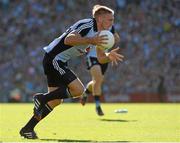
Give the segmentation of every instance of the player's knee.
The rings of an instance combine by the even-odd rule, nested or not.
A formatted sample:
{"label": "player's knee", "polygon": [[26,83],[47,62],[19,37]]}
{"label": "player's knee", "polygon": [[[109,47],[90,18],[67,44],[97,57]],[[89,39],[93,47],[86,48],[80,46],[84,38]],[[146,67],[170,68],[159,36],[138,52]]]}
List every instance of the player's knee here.
{"label": "player's knee", "polygon": [[80,89],[80,90],[75,91],[74,95],[75,97],[79,97],[84,93],[84,89]]}
{"label": "player's knee", "polygon": [[104,78],[103,75],[99,74],[95,76],[94,75],[94,80],[98,82],[102,82]]}
{"label": "player's knee", "polygon": [[68,86],[71,96],[76,97],[77,97],[81,96],[84,92],[84,86],[79,79],[74,80],[72,83],[71,82]]}
{"label": "player's knee", "polygon": [[99,77],[101,78],[96,78],[94,81],[95,84],[101,85],[103,82],[103,78]]}
{"label": "player's knee", "polygon": [[79,87],[75,89],[73,89],[72,88],[71,93],[73,97],[80,97],[84,92],[84,88],[80,87]]}

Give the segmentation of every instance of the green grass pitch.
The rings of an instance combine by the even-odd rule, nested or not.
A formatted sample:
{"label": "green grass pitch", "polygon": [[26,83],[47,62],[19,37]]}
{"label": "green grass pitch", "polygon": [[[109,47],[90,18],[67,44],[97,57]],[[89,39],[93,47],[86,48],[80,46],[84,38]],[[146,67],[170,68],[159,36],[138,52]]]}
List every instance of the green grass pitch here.
{"label": "green grass pitch", "polygon": [[[101,104],[106,116],[101,117],[97,116],[95,112],[95,104],[88,104],[84,107],[77,103],[72,104],[70,103],[64,103],[59,106],[46,118],[42,122],[36,126],[35,130],[39,138],[38,140],[32,140],[24,139],[19,136],[19,131],[22,126],[27,122],[32,115],[33,104],[0,104],[0,142],[45,142],[49,141],[54,142],[121,142],[180,142],[180,104],[137,104],[120,103],[118,104]],[[124,114],[120,113],[114,113],[114,109],[120,109],[124,108],[128,109],[128,113]]]}

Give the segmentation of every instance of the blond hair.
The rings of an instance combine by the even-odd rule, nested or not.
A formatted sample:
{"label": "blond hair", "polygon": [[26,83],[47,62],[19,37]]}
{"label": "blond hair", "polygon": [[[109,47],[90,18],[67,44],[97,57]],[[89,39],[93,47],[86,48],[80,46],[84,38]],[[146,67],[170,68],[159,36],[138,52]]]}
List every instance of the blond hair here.
{"label": "blond hair", "polygon": [[94,6],[92,10],[92,14],[93,18],[95,18],[100,15],[110,13],[114,15],[114,10],[111,10],[113,9],[106,7],[108,6],[98,5],[94,5]]}

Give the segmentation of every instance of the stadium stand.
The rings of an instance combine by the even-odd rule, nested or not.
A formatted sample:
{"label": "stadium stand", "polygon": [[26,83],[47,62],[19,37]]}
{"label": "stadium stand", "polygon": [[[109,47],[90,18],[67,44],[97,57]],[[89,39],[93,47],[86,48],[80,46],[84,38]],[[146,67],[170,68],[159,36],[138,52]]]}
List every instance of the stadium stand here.
{"label": "stadium stand", "polygon": [[[0,1],[0,54],[0,79],[1,83],[0,90],[0,102],[10,102],[16,100],[22,102],[28,102],[32,100],[32,94],[36,92],[46,92],[46,84],[41,63],[43,56],[43,52],[42,47],[45,46],[58,36],[72,23],[80,19],[89,17],[91,13],[91,9],[94,4],[102,4],[107,5],[115,9],[115,26],[117,31],[121,37],[121,44],[120,42],[121,51],[125,56],[125,61],[107,72],[104,88],[104,97],[107,102],[180,102],[180,36],[179,32],[180,24],[180,2],[176,0],[153,0],[149,1],[143,0],[91,0],[87,1],[81,0],[52,0],[45,0],[41,1],[33,0],[19,1],[21,0],[12,1],[8,0]],[[86,69],[85,61],[81,58],[70,62],[75,72],[80,75],[81,80],[86,84],[90,77]],[[84,8],[80,6],[85,5]],[[16,92],[12,94],[13,90]],[[82,68],[76,68],[77,66]],[[18,98],[13,98],[18,96]]]}

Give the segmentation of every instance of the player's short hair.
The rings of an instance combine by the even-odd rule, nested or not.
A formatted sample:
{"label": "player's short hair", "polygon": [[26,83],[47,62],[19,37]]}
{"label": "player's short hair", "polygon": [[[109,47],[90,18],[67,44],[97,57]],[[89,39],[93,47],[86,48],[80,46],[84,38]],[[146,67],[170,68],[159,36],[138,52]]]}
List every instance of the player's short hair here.
{"label": "player's short hair", "polygon": [[93,18],[95,18],[100,15],[110,13],[114,15],[114,10],[113,10],[110,8],[106,6],[100,5],[94,5],[93,9],[92,10],[92,14]]}

